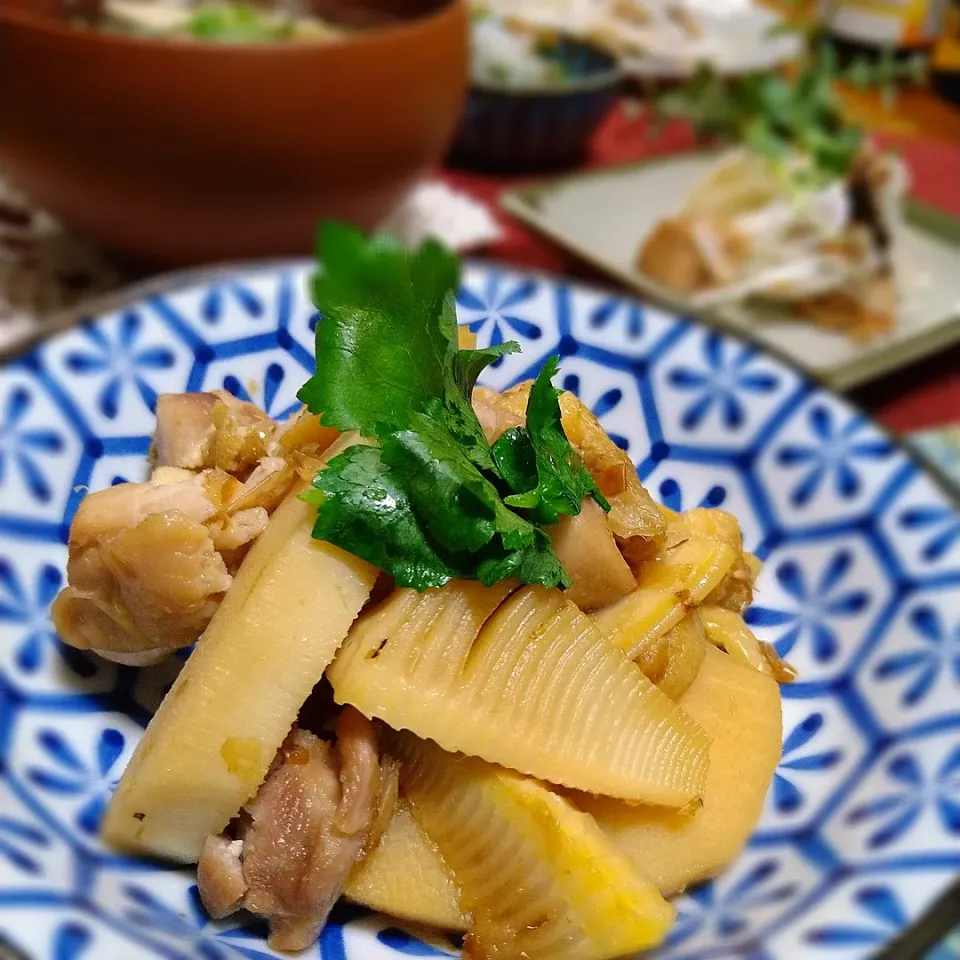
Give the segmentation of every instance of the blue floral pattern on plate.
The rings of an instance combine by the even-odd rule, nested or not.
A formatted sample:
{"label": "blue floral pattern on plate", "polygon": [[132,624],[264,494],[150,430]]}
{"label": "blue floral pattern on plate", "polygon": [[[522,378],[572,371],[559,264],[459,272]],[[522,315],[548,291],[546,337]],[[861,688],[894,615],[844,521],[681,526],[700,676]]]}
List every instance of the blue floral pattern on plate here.
{"label": "blue floral pattern on plate", "polygon": [[[757,349],[631,299],[488,265],[470,265],[459,297],[458,312],[483,343],[519,338],[525,350],[489,371],[486,382],[501,389],[534,374],[549,353],[562,355],[562,385],[581,396],[634,461],[653,493],[671,507],[722,506],[740,516],[748,545],[767,561],[750,621],[800,669],[799,683],[784,689],[784,753],[762,820],[747,852],[723,875],[678,900],[679,922],[659,956],[670,960],[749,955],[757,960],[865,958],[890,941],[945,888],[960,867],[960,511],[909,458],[856,411]],[[177,285],[86,322],[13,362],[0,377],[0,933],[37,960],[90,960],[109,957],[219,960],[271,957],[259,926],[241,918],[214,924],[199,907],[191,870],[163,869],[106,852],[95,838],[96,823],[137,738],[176,672],[177,661],[139,672],[84,658],[59,646],[45,619],[46,606],[63,579],[66,531],[84,489],[141,477],[159,392],[225,388],[285,417],[310,366],[315,311],[306,294],[307,264],[290,264]],[[340,908],[312,955],[332,960],[370,960],[451,953],[447,941],[424,944],[386,919]]]}

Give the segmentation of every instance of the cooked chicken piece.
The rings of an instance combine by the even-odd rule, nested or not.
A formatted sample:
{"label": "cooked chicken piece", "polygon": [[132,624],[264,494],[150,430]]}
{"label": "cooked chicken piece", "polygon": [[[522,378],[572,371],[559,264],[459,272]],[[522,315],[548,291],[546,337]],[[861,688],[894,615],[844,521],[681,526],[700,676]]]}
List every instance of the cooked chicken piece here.
{"label": "cooked chicken piece", "polygon": [[[150,482],[121,484],[85,497],[70,528],[68,584],[54,606],[56,625],[64,642],[134,666],[157,662],[174,649],[194,642],[203,631],[253,541],[265,530],[271,513],[301,477],[311,479],[317,468],[316,456],[338,433],[319,425],[319,418],[304,412],[281,430],[262,410],[225,392],[160,395],[153,451],[155,464]],[[165,523],[146,521],[160,514],[167,518]]]}
{"label": "cooked chicken piece", "polygon": [[209,393],[166,394],[159,397],[157,403],[157,425],[154,441],[154,456],[157,467],[171,466],[194,470],[216,467],[239,477],[248,473],[267,452],[267,448],[276,429],[276,423],[254,404],[238,399],[228,392],[222,390]]}
{"label": "cooked chicken piece", "polygon": [[207,838],[198,868],[198,886],[203,903],[216,919],[242,907],[266,919],[270,925],[269,945],[275,949],[294,951],[310,947],[316,940],[352,869],[379,840],[379,826],[388,821],[396,801],[396,768],[391,762],[381,764],[375,730],[369,720],[348,706],[337,717],[335,745],[295,727],[283,745],[264,784],[223,836]]}
{"label": "cooked chicken piece", "polygon": [[[525,382],[503,394],[486,387],[475,387],[472,397],[472,405],[487,439],[491,445],[508,429],[525,424],[525,412],[531,382]],[[514,393],[523,390],[522,395]]]}
{"label": "cooked chicken piece", "polygon": [[209,524],[208,528],[216,550],[224,555],[228,552],[232,553],[248,545],[265,530],[269,519],[269,512],[261,506],[223,516]]}
{"label": "cooked chicken piece", "polygon": [[203,477],[193,476],[190,480],[173,483],[123,483],[87,495],[81,502],[72,522],[69,538],[70,553],[88,547],[96,540],[136,526],[149,515],[174,510],[194,520],[202,523],[212,518],[217,510],[208,498]]}
{"label": "cooked chicken piece", "polygon": [[479,386],[474,389],[472,396],[472,405],[483,430],[488,443],[492,444],[505,430],[500,428],[499,409],[498,402],[500,398],[500,394],[489,388]]}
{"label": "cooked chicken piece", "polygon": [[310,450],[315,453],[322,453],[339,435],[339,430],[321,425],[320,417],[309,412],[305,406],[300,411],[278,427],[268,446],[268,453],[281,456],[296,450]]}
{"label": "cooked chicken piece", "polygon": [[[665,522],[659,509],[639,480],[634,466],[628,455],[611,440],[593,413],[573,393],[565,392],[560,395],[561,421],[566,435],[611,507],[606,519],[624,557],[633,569],[656,552],[665,535]],[[475,390],[473,398],[474,407],[489,440],[494,440],[508,428],[524,423],[531,382],[524,382],[499,395],[485,388]]]}
{"label": "cooked chicken piece", "polygon": [[213,454],[216,432],[213,420],[213,411],[218,398],[212,393],[161,394],[157,399],[156,410],[157,423],[154,439],[154,445],[156,464],[161,467],[172,466],[193,470],[199,470],[213,465]]}
{"label": "cooked chicken piece", "polygon": [[694,237],[690,223],[682,218],[661,220],[638,251],[635,265],[638,270],[671,290],[681,294],[688,294],[708,288],[714,281],[714,277]]}
{"label": "cooked chicken piece", "polygon": [[155,466],[152,470],[150,476],[150,481],[155,484],[169,484],[182,482],[190,480],[197,475],[194,471],[180,467],[166,466]]}
{"label": "cooked chicken piece", "polygon": [[156,662],[174,650],[193,643],[207,625],[251,542],[265,529],[269,518],[267,507],[255,505],[260,499],[272,509],[277,501],[277,489],[266,489],[270,477],[282,478],[284,493],[297,477],[293,470],[270,470],[248,490],[244,484],[220,470],[208,470],[179,479],[181,468],[161,467],[159,480],[143,483],[125,483],[88,495],[81,503],[71,527],[69,543],[68,584],[54,603],[52,614],[58,633],[66,643],[132,666]]}
{"label": "cooked chicken piece", "polygon": [[213,420],[216,431],[213,465],[235,475],[244,474],[254,467],[257,462],[267,454],[268,444],[276,427],[276,423],[253,403],[239,400],[225,391],[216,391],[217,402],[213,409]]}
{"label": "cooked chicken piece", "polygon": [[371,824],[370,811],[376,808],[378,791],[380,787],[378,743],[371,722],[354,708],[346,708],[338,716],[336,729],[337,737],[337,749],[341,760],[340,775],[341,795],[339,800],[335,824],[336,829],[345,834],[355,834],[367,830]]}
{"label": "cooked chicken piece", "polygon": [[215,917],[224,917],[239,910],[248,886],[243,874],[242,857],[244,845],[242,840],[232,839],[224,835],[210,835],[205,840],[197,870],[198,888],[207,910]]}
{"label": "cooked chicken piece", "polygon": [[[127,528],[108,529],[100,535],[83,541],[72,539],[68,571],[68,585],[57,597],[50,612],[60,638],[75,647],[93,650],[106,658],[135,666],[157,661],[175,649],[193,643],[209,621],[232,580],[205,524],[179,510],[168,510],[150,514]],[[102,493],[123,490],[118,486]]]}

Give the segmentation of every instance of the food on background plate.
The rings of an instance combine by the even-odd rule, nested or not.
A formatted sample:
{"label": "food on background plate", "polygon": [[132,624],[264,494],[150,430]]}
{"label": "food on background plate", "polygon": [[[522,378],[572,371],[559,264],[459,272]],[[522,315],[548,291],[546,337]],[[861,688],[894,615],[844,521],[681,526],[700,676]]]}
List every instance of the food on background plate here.
{"label": "food on background plate", "polygon": [[538,378],[501,394],[475,385],[484,367],[519,348],[513,342],[477,349],[456,327],[457,260],[432,241],[411,254],[392,241],[327,225],[312,295],[318,310],[316,372],[298,393],[306,407],[287,424],[276,424],[255,406],[222,393],[169,395],[158,399],[151,479],[87,495],[71,528],[68,584],[53,607],[62,640],[122,662],[154,662],[180,646],[197,643],[142,738],[107,809],[102,831],[107,844],[129,853],[196,864],[200,897],[215,918],[244,909],[268,921],[272,947],[295,952],[313,944],[341,894],[403,920],[467,933],[465,947],[475,957],[602,960],[654,946],[667,935],[675,910],[666,897],[725,866],[738,853],[757,819],[780,750],[779,684],[790,672],[742,621],[760,565],[745,549],[735,518],[719,510],[668,511],[652,502],[629,460],[577,396],[553,388],[557,360],[547,360]]}
{"label": "food on background plate", "polygon": [[677,213],[661,221],[642,242],[636,258],[637,268],[702,308],[756,297],[786,305],[793,314],[863,342],[894,329],[898,312],[900,203],[909,179],[903,162],[877,150],[860,129],[846,121],[834,85],[839,78],[859,87],[878,87],[892,97],[896,83],[915,76],[917,64],[857,61],[842,71],[829,41],[809,41],[791,77],[763,71],[725,78],[704,65],[692,80],[659,98],[658,107],[663,116],[689,119],[700,132],[734,145],[719,156],[710,172],[692,190]]}
{"label": "food on background plate", "polygon": [[779,166],[748,148],[737,148],[722,154],[706,177],[694,187],[676,216],[662,220],[644,240],[637,256],[637,269],[700,306],[715,306],[755,297],[790,305],[795,314],[862,341],[895,328],[898,305],[894,257],[899,203],[905,187],[905,172],[899,160],[866,149],[855,158],[845,175],[829,182],[798,185],[791,175],[807,163],[798,153]]}
{"label": "food on background plate", "polygon": [[472,0],[476,12],[495,15],[520,28],[564,33],[600,45],[614,55],[629,60],[652,58],[659,62],[691,69],[699,62],[713,60],[722,55],[721,48],[728,44],[727,22],[733,23],[741,30],[756,29],[751,18],[744,15],[743,5],[727,11],[693,0],[519,0]]}

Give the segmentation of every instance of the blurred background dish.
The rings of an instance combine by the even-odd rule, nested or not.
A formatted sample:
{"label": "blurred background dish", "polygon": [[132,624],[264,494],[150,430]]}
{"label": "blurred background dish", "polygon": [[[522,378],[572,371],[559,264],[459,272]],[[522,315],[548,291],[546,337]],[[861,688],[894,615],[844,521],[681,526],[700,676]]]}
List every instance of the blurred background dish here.
{"label": "blurred background dish", "polygon": [[722,74],[735,74],[750,70],[771,69],[795,58],[800,46],[796,37],[776,29],[784,20],[780,14],[751,0],[521,0],[474,0],[474,8],[488,11],[534,27],[563,31],[598,43],[620,58],[626,74],[645,80],[679,80],[693,75],[700,64],[707,64]]}
{"label": "blurred background dish", "polygon": [[721,75],[733,75],[751,71],[774,69],[793,60],[799,52],[799,40],[794,34],[778,32],[776,28],[784,19],[770,9],[746,0],[727,0],[712,4],[704,0],[684,0],[693,24],[697,25],[697,33],[678,46],[675,51],[626,53],[623,66],[630,75],[643,79],[676,80],[692,77],[700,63],[708,63]]}
{"label": "blurred background dish", "polygon": [[[334,216],[369,229],[395,210],[424,173],[443,156],[461,111],[467,80],[467,12],[464,0],[370,0],[361,7],[378,26],[352,30],[336,42],[217,44],[190,39],[145,38],[77,27],[63,19],[58,0],[4,0],[0,13],[0,114],[3,118],[0,162],[21,189],[72,227],[137,260],[169,266],[306,251],[318,219]],[[332,25],[355,5],[321,3],[312,10]]]}
{"label": "blurred background dish", "polygon": [[615,56],[597,45],[552,31],[545,32],[508,22],[492,15],[474,18],[471,45],[471,86],[466,109],[450,158],[458,165],[482,169],[521,171],[571,166],[584,158],[589,142],[619,94],[623,76]]}

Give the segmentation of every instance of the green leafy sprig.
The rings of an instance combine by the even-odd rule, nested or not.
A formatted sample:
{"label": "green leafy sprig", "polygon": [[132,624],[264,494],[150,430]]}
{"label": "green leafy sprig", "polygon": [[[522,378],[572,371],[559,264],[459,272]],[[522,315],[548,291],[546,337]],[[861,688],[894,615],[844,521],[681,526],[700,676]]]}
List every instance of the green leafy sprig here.
{"label": "green leafy sprig", "polygon": [[701,65],[691,80],[657,98],[656,107],[661,117],[688,119],[701,135],[717,137],[728,142],[741,143],[784,168],[789,158],[803,162],[792,165],[791,175],[803,181],[803,185],[819,186],[846,175],[863,145],[864,131],[846,121],[835,86],[837,79],[844,79],[861,89],[878,88],[891,97],[902,80],[915,79],[923,66],[916,61],[899,62],[887,55],[874,62],[860,58],[841,71],[835,47],[829,40],[818,38],[809,25],[785,23],[775,29],[802,33],[805,43],[795,77],[790,79],[774,71],[757,71],[734,77],[720,76],[710,65]]}
{"label": "green leafy sprig", "polygon": [[195,9],[185,27],[186,34],[196,39],[225,44],[238,43],[277,42],[291,38],[294,33],[293,21],[267,16],[249,4],[237,2],[203,3]]}
{"label": "green leafy sprig", "polygon": [[319,506],[313,536],[333,543],[389,572],[398,585],[424,590],[457,578],[478,580],[489,586],[509,577],[550,587],[570,585],[543,527],[580,511],[582,498],[591,495],[608,507],[562,430],[557,390],[551,385],[557,362],[548,361],[531,390],[526,425],[507,432],[491,448],[470,402],[473,388],[483,368],[520,347],[512,342],[477,350],[458,349],[455,302],[460,267],[455,255],[431,240],[412,253],[386,237],[369,240],[351,228],[327,223],[321,233],[322,266],[313,279],[313,301],[322,314],[316,329],[316,371],[297,395],[329,427],[359,433],[373,443],[350,446],[318,473],[306,498]]}

